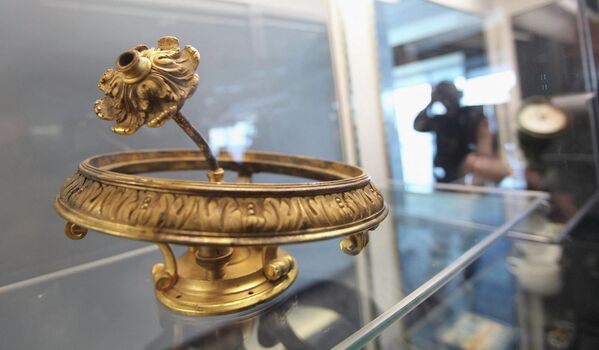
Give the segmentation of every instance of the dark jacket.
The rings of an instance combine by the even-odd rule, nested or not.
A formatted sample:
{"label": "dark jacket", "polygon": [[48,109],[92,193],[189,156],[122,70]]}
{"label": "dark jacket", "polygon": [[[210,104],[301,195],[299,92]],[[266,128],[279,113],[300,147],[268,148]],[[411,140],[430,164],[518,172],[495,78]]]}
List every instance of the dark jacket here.
{"label": "dark jacket", "polygon": [[481,122],[485,117],[480,106],[475,106],[461,107],[455,115],[448,115],[430,116],[430,106],[419,113],[414,122],[414,129],[421,132],[434,132],[436,135],[436,152],[434,158],[434,166],[442,168],[444,172],[444,176],[435,175],[438,182],[452,182],[463,176],[461,169],[463,163],[467,155],[476,150],[477,136],[479,126]]}

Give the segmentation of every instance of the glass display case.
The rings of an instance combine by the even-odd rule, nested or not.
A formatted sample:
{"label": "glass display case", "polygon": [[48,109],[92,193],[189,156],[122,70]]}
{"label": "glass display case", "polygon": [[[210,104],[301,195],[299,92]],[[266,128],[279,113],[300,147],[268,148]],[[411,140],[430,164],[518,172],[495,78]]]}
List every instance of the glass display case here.
{"label": "glass display case", "polygon": [[[161,256],[156,246],[143,247],[0,287],[0,310],[3,315],[13,315],[2,320],[0,344],[8,348],[118,348],[179,349],[206,348],[229,349],[305,348],[360,347],[385,329],[387,325],[404,316],[446,284],[453,280],[489,247],[507,235],[510,228],[526,219],[527,215],[545,204],[546,196],[537,193],[479,192],[467,188],[447,190],[429,188],[424,194],[397,186],[383,191],[385,197],[390,199],[391,224],[371,234],[392,243],[385,251],[371,252],[379,260],[385,260],[386,264],[374,264],[370,256],[365,255],[357,259],[340,256],[337,242],[324,242],[285,247],[296,259],[300,272],[293,286],[281,297],[245,312],[220,316],[192,317],[178,314],[167,309],[156,301],[152,292],[153,282],[147,268]],[[456,203],[460,204],[460,213],[451,213]],[[448,215],[431,216],[431,210]],[[22,329],[27,329],[28,337],[23,337]]]}
{"label": "glass display case", "polygon": [[[599,194],[597,121],[599,2],[588,0],[467,0],[311,0],[307,1],[237,0],[155,1],[131,0],[49,0],[19,3],[8,0],[0,13],[0,34],[4,47],[0,60],[0,182],[2,237],[0,248],[0,348],[5,349],[481,349],[593,349],[599,347],[597,308]],[[165,257],[163,246],[91,232],[81,241],[68,240],[63,235],[64,220],[51,208],[61,185],[82,160],[99,154],[194,148],[171,120],[158,129],[144,127],[126,138],[116,134],[94,114],[94,101],[102,97],[95,83],[119,53],[172,34],[201,53],[195,97],[176,107],[203,136],[211,149],[234,168],[259,151],[319,158],[310,171],[320,173],[317,184],[324,187],[341,162],[371,185],[372,192],[390,212],[374,231],[346,242],[343,235],[281,245],[293,258],[297,274],[278,296],[238,312],[199,316],[178,314],[157,301],[152,265]],[[310,187],[298,172],[281,171],[277,174],[253,173],[253,183],[287,186]],[[150,183],[156,178],[188,184],[202,181],[190,166],[172,167],[171,171],[151,174],[141,182]],[[250,183],[242,170],[236,178],[228,173],[219,182]],[[142,239],[155,242],[158,234],[150,229]],[[144,168],[143,162],[122,170],[122,174]],[[176,255],[191,251],[183,246],[173,246]],[[341,209],[346,198],[332,198]]]}

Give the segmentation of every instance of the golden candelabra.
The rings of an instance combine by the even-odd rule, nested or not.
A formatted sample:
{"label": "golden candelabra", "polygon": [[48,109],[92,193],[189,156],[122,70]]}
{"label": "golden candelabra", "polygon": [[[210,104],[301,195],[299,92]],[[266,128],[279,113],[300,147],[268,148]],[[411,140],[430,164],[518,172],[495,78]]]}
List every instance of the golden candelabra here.
{"label": "golden candelabra", "polygon": [[[344,253],[357,255],[368,242],[368,231],[373,229],[388,215],[384,199],[361,169],[347,164],[305,157],[261,152],[247,152],[242,160],[236,160],[226,153],[221,153],[217,159],[202,136],[194,129],[180,111],[184,101],[192,95],[200,79],[195,72],[200,60],[198,51],[189,45],[180,50],[178,40],[173,37],[162,37],[155,49],[139,45],[120,55],[115,62],[115,69],[106,70],[97,85],[107,96],[95,102],[95,112],[102,119],[116,121],[111,130],[118,134],[131,135],[142,126],[159,127],[172,118],[196,144],[200,150],[166,150],[125,152],[91,157],[80,163],[78,171],[65,181],[54,203],[55,210],[66,220],[65,233],[71,239],[82,239],[89,229],[121,237],[156,242],[164,258],[164,263],[155,264],[152,270],[157,298],[166,307],[186,315],[210,315],[238,311],[271,299],[289,287],[297,276],[297,263],[279,245],[305,242],[342,237],[340,247]],[[144,172],[205,170],[209,181],[176,180],[143,176]],[[315,182],[277,184],[252,182],[252,175],[258,173],[273,173],[307,178]],[[177,258],[168,243],[188,246],[187,252]],[[224,182],[224,170],[236,173],[236,182]]]}

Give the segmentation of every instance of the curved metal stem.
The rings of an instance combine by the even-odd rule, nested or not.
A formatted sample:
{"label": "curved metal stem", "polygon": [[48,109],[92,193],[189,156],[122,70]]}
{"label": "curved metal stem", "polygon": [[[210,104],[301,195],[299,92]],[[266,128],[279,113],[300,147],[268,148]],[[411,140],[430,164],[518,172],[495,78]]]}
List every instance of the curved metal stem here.
{"label": "curved metal stem", "polygon": [[177,262],[172,250],[168,244],[164,243],[157,243],[157,247],[158,246],[163,256],[164,260],[164,264],[155,264],[152,270],[152,274],[154,278],[155,284],[155,288],[160,291],[166,291],[172,288],[176,283],[178,279]]}
{"label": "curved metal stem", "polygon": [[165,243],[157,243],[158,246],[163,256],[165,263],[165,271],[171,275],[173,276],[177,276],[177,268],[176,257],[175,257],[173,252],[169,245]]}
{"label": "curved metal stem", "polygon": [[193,141],[204,155],[208,163],[210,170],[214,172],[219,170],[219,166],[216,158],[212,152],[207,142],[201,135],[190,123],[184,115],[179,111],[173,118],[179,126]]}

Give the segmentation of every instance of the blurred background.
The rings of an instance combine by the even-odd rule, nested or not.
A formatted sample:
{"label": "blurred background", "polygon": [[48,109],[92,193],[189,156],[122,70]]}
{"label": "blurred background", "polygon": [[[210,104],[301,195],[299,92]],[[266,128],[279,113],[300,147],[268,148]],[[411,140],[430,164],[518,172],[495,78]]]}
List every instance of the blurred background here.
{"label": "blurred background", "polygon": [[[397,147],[401,165],[392,177],[410,184],[429,184],[436,181],[470,183],[511,188],[564,191],[573,180],[582,193],[592,193],[595,185],[593,100],[596,83],[594,41],[596,23],[593,2],[589,1],[588,15],[582,18],[576,1],[462,1],[377,1],[376,13],[381,70],[394,101],[385,124],[397,130],[397,141],[389,147]],[[457,102],[462,110],[478,110],[468,120],[436,127],[435,116],[445,114],[445,108],[433,92],[439,83],[451,84],[458,91]],[[535,118],[535,111],[519,114],[529,103],[536,106],[550,104],[558,109],[554,118],[547,117],[545,125],[523,125],[520,117]],[[418,129],[416,117],[426,109],[422,116],[431,121],[428,133]],[[469,152],[480,155],[481,164],[476,168],[464,161]],[[433,159],[445,148],[452,149],[455,159]],[[446,178],[444,173],[456,167],[461,169]],[[581,192],[575,201],[578,205],[585,201]],[[533,175],[538,175],[543,181],[534,184]],[[542,133],[534,128],[549,127]],[[564,171],[565,164],[575,167]],[[585,178],[574,178],[574,172]]]}

